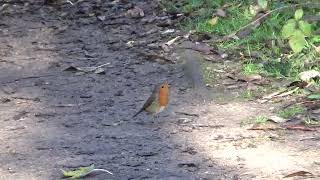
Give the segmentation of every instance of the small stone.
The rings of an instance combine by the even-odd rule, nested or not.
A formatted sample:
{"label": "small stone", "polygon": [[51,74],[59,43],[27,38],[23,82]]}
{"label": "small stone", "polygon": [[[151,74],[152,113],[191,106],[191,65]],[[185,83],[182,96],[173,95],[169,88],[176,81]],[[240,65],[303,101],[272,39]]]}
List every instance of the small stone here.
{"label": "small stone", "polygon": [[122,90],[119,90],[113,95],[118,96],[123,96],[124,95]]}

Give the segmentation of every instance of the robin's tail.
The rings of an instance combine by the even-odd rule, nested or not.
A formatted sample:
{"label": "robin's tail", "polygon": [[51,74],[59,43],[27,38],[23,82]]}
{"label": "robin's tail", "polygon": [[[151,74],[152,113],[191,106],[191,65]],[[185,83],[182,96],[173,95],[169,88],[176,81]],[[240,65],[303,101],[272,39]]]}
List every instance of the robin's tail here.
{"label": "robin's tail", "polygon": [[144,109],[143,108],[141,109],[134,115],[131,117],[134,118],[135,117],[143,111]]}

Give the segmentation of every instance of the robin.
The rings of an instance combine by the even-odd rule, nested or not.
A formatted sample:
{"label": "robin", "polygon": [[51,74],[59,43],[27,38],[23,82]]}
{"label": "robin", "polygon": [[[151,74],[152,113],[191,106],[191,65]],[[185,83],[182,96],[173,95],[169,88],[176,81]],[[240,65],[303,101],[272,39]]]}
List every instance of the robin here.
{"label": "robin", "polygon": [[156,85],[151,95],[144,104],[142,108],[132,117],[134,117],[141,113],[143,111],[145,111],[154,116],[155,115],[162,111],[167,107],[169,100],[169,86],[167,82],[164,83]]}

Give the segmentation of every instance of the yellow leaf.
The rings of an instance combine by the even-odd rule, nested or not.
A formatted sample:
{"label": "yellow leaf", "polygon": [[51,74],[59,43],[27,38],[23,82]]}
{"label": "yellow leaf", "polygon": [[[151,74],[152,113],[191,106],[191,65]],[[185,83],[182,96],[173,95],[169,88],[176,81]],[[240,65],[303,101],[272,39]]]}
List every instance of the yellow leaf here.
{"label": "yellow leaf", "polygon": [[216,16],[214,17],[208,21],[209,24],[213,26],[217,24],[219,17]]}

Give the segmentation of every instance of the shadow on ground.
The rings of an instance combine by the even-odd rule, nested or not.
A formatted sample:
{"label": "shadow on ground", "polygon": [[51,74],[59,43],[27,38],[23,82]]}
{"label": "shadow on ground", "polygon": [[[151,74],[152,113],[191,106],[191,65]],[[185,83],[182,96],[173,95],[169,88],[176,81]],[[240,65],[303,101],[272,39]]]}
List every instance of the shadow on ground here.
{"label": "shadow on ground", "polygon": [[[168,133],[167,128],[173,130],[176,118],[171,112],[160,118],[160,122],[150,123],[148,117],[143,115],[136,119],[129,118],[144,101],[155,84],[165,79],[169,79],[173,82],[179,84],[182,80],[176,77],[171,65],[162,65],[152,62],[144,61],[131,50],[121,46],[122,42],[121,38],[127,39],[131,36],[124,32],[116,32],[111,29],[122,29],[120,25],[110,26],[104,25],[95,18],[87,15],[96,8],[95,2],[85,1],[76,8],[66,9],[47,6],[41,6],[40,2],[34,2],[30,1],[29,5],[8,6],[8,12],[1,17],[1,80],[1,118],[0,141],[2,145],[0,149],[1,175],[3,179],[56,179],[62,176],[59,169],[89,165],[93,163],[100,168],[105,168],[113,172],[114,176],[99,174],[90,178],[95,179],[170,179],[229,178],[234,175],[228,167],[221,166],[213,161],[206,158],[204,154],[188,150],[187,139],[183,142],[175,139]],[[104,68],[107,74],[101,75],[92,73],[80,74],[62,71],[67,67],[96,66],[106,63],[110,64]],[[116,7],[105,7],[98,10],[107,14],[113,14],[116,10],[123,11],[127,8]],[[116,39],[117,49],[110,42],[110,38]],[[139,121],[146,121],[142,126]]]}

